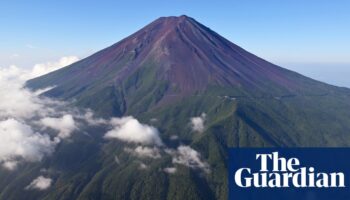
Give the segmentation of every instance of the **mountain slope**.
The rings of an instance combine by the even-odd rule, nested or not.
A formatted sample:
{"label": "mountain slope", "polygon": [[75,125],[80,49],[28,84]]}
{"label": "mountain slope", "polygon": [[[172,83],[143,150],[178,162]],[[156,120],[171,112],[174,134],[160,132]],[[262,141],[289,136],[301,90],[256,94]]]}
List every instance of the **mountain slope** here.
{"label": "mountain slope", "polygon": [[[90,108],[103,117],[132,115],[142,122],[157,127],[165,144],[170,147],[176,147],[182,144],[187,145],[198,151],[209,164],[211,172],[207,174],[178,164],[176,174],[169,174],[160,170],[171,165],[172,157],[165,153],[160,160],[142,159],[144,163],[150,166],[147,170],[139,170],[139,161],[125,152],[125,148],[131,146],[119,141],[106,141],[102,137],[106,131],[106,127],[82,130],[86,134],[75,134],[72,139],[59,145],[53,155],[38,163],[28,163],[19,170],[12,173],[0,172],[0,199],[227,199],[226,149],[230,147],[252,147],[279,146],[283,147],[312,146],[350,146],[350,89],[340,88],[319,82],[274,65],[244,50],[187,16],[161,18],[121,41],[97,53],[67,67],[27,82],[28,88],[37,89],[56,86],[43,95],[73,102],[74,106]],[[39,175],[41,168],[45,168],[54,180],[53,186],[47,191],[22,191],[26,183]],[[205,126],[202,133],[193,132],[189,124],[190,118],[201,115],[206,112]],[[120,164],[115,163],[115,155],[119,156]],[[177,134],[178,140],[170,139]]]}
{"label": "mountain slope", "polygon": [[[181,16],[179,17],[160,18],[129,37],[91,56],[65,68],[28,82],[28,86],[35,89],[50,86],[56,86],[55,88],[47,92],[46,95],[66,100],[75,98],[78,105],[89,107],[103,114],[115,115],[120,116],[129,111],[141,112],[155,105],[166,103],[173,100],[207,90],[212,87],[228,88],[232,95],[250,95],[259,96],[263,95],[278,96],[298,94],[324,94],[335,88],[302,76],[298,74],[276,66],[245,51],[189,17]],[[225,91],[217,95],[227,95]]]}

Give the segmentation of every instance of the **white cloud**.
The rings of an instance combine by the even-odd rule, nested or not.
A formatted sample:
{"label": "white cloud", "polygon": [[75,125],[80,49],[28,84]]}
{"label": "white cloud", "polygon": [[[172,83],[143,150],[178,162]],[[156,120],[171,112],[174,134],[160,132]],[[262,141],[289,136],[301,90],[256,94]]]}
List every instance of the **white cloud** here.
{"label": "white cloud", "polygon": [[40,111],[43,107],[43,102],[38,99],[35,95],[28,90],[19,87],[15,85],[10,85],[6,83],[4,84],[0,80],[0,92],[1,96],[0,101],[0,118],[12,117],[21,118],[28,118],[32,117]]}
{"label": "white cloud", "polygon": [[55,118],[49,117],[41,119],[40,121],[42,124],[43,125],[52,129],[59,131],[58,137],[62,138],[66,138],[70,137],[72,132],[77,129],[73,116],[69,114],[67,114],[59,118]]}
{"label": "white cloud", "polygon": [[12,161],[7,160],[9,161],[4,161],[2,165],[7,169],[11,171],[12,170],[16,169],[17,165],[18,165],[18,161],[10,160]]}
{"label": "white cloud", "polygon": [[[21,118],[30,118],[40,113],[49,111],[47,104],[48,104],[47,99],[37,97],[39,94],[45,90],[40,90],[36,92],[29,91],[29,90],[24,88],[24,84],[26,80],[36,77],[60,68],[72,63],[78,60],[78,58],[74,56],[62,57],[58,62],[50,62],[43,64],[38,64],[34,66],[32,70],[25,70],[17,67],[13,65],[9,67],[5,68],[0,68],[0,92],[1,96],[0,101],[0,119],[8,117]],[[46,91],[49,88],[45,88]]]}
{"label": "white cloud", "polygon": [[36,64],[30,69],[23,69],[18,67],[14,65],[12,65],[8,67],[1,67],[0,70],[0,80],[5,78],[6,79],[18,82],[22,84],[26,81],[33,78],[44,75],[69,65],[80,60],[77,56],[65,56],[56,61],[43,63]]}
{"label": "white cloud", "polygon": [[191,121],[190,121],[193,132],[194,131],[201,133],[203,132],[205,128],[204,123],[206,118],[206,114],[204,113],[202,113],[201,116],[191,118]]}
{"label": "white cloud", "polygon": [[42,102],[38,98],[38,97],[28,90],[23,88],[23,84],[24,82],[21,77],[23,73],[20,69],[15,66],[11,66],[7,68],[0,68],[0,92],[1,96],[0,101],[0,118],[13,117],[24,117],[28,118],[33,116],[36,112],[42,108]]}
{"label": "white cloud", "polygon": [[117,139],[128,142],[145,144],[146,145],[150,145],[154,144],[155,145],[161,146],[163,145],[162,141],[159,136],[158,130],[157,129],[153,127],[148,125],[142,124],[136,119],[131,116],[127,116],[129,117],[118,118],[114,118],[111,120],[111,124],[113,127],[113,129],[107,132],[104,137],[108,139],[116,138]]}
{"label": "white cloud", "polygon": [[[42,134],[38,132],[44,124],[45,126],[59,131],[59,137],[64,138],[69,136],[76,127],[73,117],[67,114],[66,110],[65,103],[51,100],[51,99],[40,97],[39,94],[53,88],[45,88],[34,92],[24,88],[25,81],[29,79],[60,68],[70,64],[78,60],[76,56],[70,56],[59,59],[58,61],[35,65],[32,69],[27,70],[19,68],[13,65],[6,68],[0,68],[0,92],[1,96],[0,101],[0,166],[4,167],[11,170],[16,168],[21,161],[28,161],[32,162],[41,160],[44,156],[53,152],[56,145],[61,140],[57,137],[52,140],[47,134]],[[42,118],[42,124],[36,121]]]}
{"label": "white cloud", "polygon": [[169,174],[173,174],[176,173],[177,169],[178,168],[172,167],[167,167],[169,168],[164,168],[163,171]]}
{"label": "white cloud", "polygon": [[48,62],[34,65],[34,66],[29,74],[29,77],[32,78],[44,75],[45,74],[52,72],[61,68],[69,65],[79,60],[79,58],[75,56],[67,56],[61,58],[57,61],[53,62]]}
{"label": "white cloud", "polygon": [[84,120],[90,125],[93,126],[103,125],[107,125],[108,123],[108,121],[102,118],[96,118],[94,117],[94,113],[90,110],[88,110],[84,115],[80,116],[77,117]]}
{"label": "white cloud", "polygon": [[42,135],[38,133],[33,132],[31,127],[14,119],[9,119],[0,122],[0,164],[9,169],[13,169],[17,166],[18,160],[24,159],[23,160],[32,162],[36,161],[40,161],[44,156],[52,153],[58,141],[56,140],[52,141],[48,135]]}
{"label": "white cloud", "polygon": [[30,189],[44,190],[48,189],[51,185],[52,184],[52,180],[51,178],[47,178],[43,176],[40,176],[38,177],[31,182],[25,189],[29,190]]}
{"label": "white cloud", "polygon": [[171,150],[169,151],[168,149],[168,153],[170,153],[173,157],[172,162],[175,164],[179,164],[184,165],[191,168],[197,169],[201,169],[208,173],[210,172],[210,169],[209,164],[204,161],[202,161],[200,154],[195,150],[188,146],[187,146],[182,145],[178,147],[176,151]]}
{"label": "white cloud", "polygon": [[123,149],[125,150],[125,151],[139,157],[144,158],[146,157],[156,159],[161,158],[161,156],[159,148],[155,147],[147,147],[139,146],[134,149],[128,148]]}

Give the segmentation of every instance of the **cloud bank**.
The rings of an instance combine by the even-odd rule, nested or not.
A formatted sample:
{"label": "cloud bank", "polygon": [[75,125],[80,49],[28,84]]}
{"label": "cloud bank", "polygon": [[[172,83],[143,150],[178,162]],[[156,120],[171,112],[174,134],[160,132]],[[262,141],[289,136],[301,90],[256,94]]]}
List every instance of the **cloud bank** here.
{"label": "cloud bank", "polygon": [[80,59],[76,56],[67,56],[61,58],[57,61],[53,62],[48,62],[34,65],[34,66],[30,72],[29,75],[30,78],[38,77],[39,76],[52,72],[61,68],[69,65],[78,61]]}
{"label": "cloud bank", "polygon": [[21,72],[16,66],[10,66],[12,67],[0,69],[0,92],[1,96],[0,101],[0,118],[12,117],[17,118],[30,118],[37,114],[43,107],[45,103],[36,96],[35,94],[28,90],[23,88],[24,81],[21,77]]}
{"label": "cloud bank", "polygon": [[[32,162],[41,161],[44,157],[53,153],[57,144],[64,139],[71,137],[72,133],[79,131],[78,122],[83,121],[89,126],[100,126],[111,127],[104,135],[104,139],[115,139],[129,143],[137,144],[136,148],[125,148],[126,152],[138,157],[143,158],[160,159],[163,151],[172,156],[172,163],[186,166],[195,169],[201,169],[209,173],[209,166],[206,162],[202,160],[200,154],[189,146],[180,146],[176,149],[168,149],[161,139],[158,131],[155,127],[142,123],[135,118],[130,116],[119,118],[106,119],[94,117],[93,112],[88,110],[79,112],[69,110],[66,103],[57,101],[39,96],[43,92],[51,88],[43,88],[38,91],[31,91],[23,87],[26,80],[53,71],[78,60],[77,57],[72,56],[63,58],[58,61],[35,65],[31,70],[25,70],[12,66],[0,69],[0,165],[10,170],[15,169],[21,161]],[[52,179],[40,176],[27,186],[28,189],[37,189],[41,190],[46,189],[51,186]],[[206,115],[204,112],[201,116],[191,118],[191,126],[194,132],[204,132],[205,126]],[[178,170],[174,167],[163,168],[164,172],[172,174]],[[58,133],[50,136],[46,133],[50,128]],[[138,169],[148,169],[147,165],[141,162]],[[178,140],[178,136],[174,135],[169,138],[172,140]],[[120,163],[119,157],[115,156],[115,162]],[[155,123],[157,119],[152,119],[151,122]]]}
{"label": "cloud bank", "polygon": [[13,169],[17,166],[18,159],[23,159],[30,162],[39,161],[46,155],[48,155],[52,153],[58,141],[56,140],[51,140],[49,136],[44,134],[34,133],[31,127],[14,119],[8,119],[0,122],[0,164],[9,169]]}
{"label": "cloud bank", "polygon": [[[10,170],[15,169],[18,164],[22,161],[34,162],[42,160],[44,156],[49,155],[54,151],[55,147],[61,140],[57,137],[50,138],[50,136],[42,132],[42,127],[48,126],[50,128],[59,130],[58,136],[62,138],[68,137],[74,128],[74,121],[72,116],[60,116],[55,120],[51,115],[61,115],[59,110],[64,110],[64,103],[37,96],[43,91],[37,92],[33,92],[23,87],[26,80],[65,66],[77,60],[74,56],[60,58],[60,61],[34,65],[33,69],[27,70],[21,69],[15,66],[11,66],[6,68],[0,68],[0,92],[1,96],[0,101],[0,165]],[[42,119],[41,127],[38,127],[36,122],[41,120]]]}
{"label": "cloud bank", "polygon": [[[163,146],[163,143],[159,136],[158,130],[155,127],[140,123],[138,120],[132,117],[114,118],[110,120],[99,118],[95,118],[93,112],[89,110],[76,113],[68,108],[65,102],[60,102],[39,96],[43,92],[51,88],[44,88],[38,91],[31,91],[23,87],[26,80],[47,73],[76,61],[76,56],[62,58],[58,61],[35,65],[32,70],[24,70],[14,66],[6,68],[0,68],[0,92],[3,96],[0,99],[0,123],[2,128],[0,134],[0,165],[9,169],[15,169],[18,164],[22,161],[40,161],[45,155],[49,155],[54,151],[55,147],[62,139],[66,139],[70,137],[74,131],[79,131],[77,122],[76,120],[84,121],[90,126],[109,126],[113,128],[105,134],[105,138],[112,139],[118,139],[126,142],[147,145]],[[133,150],[133,154],[140,157],[160,158],[159,149],[146,147],[139,147]],[[44,132],[50,129],[57,131],[57,134],[51,137]]]}
{"label": "cloud bank", "polygon": [[0,70],[0,78],[8,78],[17,79],[17,81],[25,82],[25,81],[33,78],[38,77],[43,75],[54,71],[69,65],[80,60],[77,56],[66,56],[61,58],[57,61],[43,63],[35,64],[32,68],[28,69],[26,69],[20,68],[14,65],[13,65],[9,67],[1,67]]}

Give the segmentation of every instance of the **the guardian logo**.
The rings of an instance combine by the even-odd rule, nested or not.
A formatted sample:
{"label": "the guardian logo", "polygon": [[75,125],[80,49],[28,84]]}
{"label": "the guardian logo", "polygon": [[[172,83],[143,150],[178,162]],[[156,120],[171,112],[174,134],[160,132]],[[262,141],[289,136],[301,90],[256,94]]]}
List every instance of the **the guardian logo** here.
{"label": "the guardian logo", "polygon": [[260,169],[254,171],[248,166],[235,170],[234,175],[234,182],[239,188],[287,188],[291,187],[300,188],[342,188],[346,187],[345,178],[345,174],[342,172],[327,172],[317,171],[317,168],[313,166],[303,166],[301,161],[295,157],[287,159],[278,155],[280,154],[276,151],[271,153],[262,154],[258,153],[255,158],[257,166],[258,164]]}
{"label": "the guardian logo", "polygon": [[231,148],[227,151],[229,152],[228,166],[229,200],[258,200],[262,199],[277,200],[350,200],[350,148]]}

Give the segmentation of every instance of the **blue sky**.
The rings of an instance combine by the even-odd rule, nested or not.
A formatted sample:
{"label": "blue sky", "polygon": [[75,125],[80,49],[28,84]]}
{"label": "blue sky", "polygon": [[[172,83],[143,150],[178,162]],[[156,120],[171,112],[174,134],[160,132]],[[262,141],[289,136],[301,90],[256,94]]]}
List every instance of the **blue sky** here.
{"label": "blue sky", "polygon": [[350,87],[350,57],[350,1],[344,0],[264,0],[200,1],[192,0],[154,1],[150,0],[128,1],[116,1],[62,0],[58,1],[50,0],[34,0],[30,1],[10,0],[5,0],[0,3],[0,66],[7,66],[13,64],[23,67],[30,67],[34,64],[58,59],[63,56],[74,55],[81,57],[85,57],[96,51],[108,46],[136,31],[157,18],[163,16],[176,16],[185,14],[194,18],[245,49],[272,62],[302,73],[311,77],[335,84]]}

